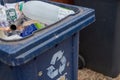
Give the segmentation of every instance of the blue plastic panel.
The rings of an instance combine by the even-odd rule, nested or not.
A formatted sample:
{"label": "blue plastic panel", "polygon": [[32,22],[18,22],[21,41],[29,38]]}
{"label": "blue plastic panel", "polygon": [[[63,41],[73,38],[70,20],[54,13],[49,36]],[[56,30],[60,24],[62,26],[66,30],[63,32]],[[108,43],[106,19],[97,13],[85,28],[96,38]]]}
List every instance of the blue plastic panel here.
{"label": "blue plastic panel", "polygon": [[[77,66],[78,58],[77,60],[78,55],[79,37],[79,33],[77,33],[59,43],[53,47],[47,50],[42,54],[36,57],[29,62],[25,64],[17,66],[11,67],[3,63],[0,63],[0,80],[63,80],[77,80],[77,74],[78,64]],[[40,53],[40,50],[37,51],[32,54]]]}

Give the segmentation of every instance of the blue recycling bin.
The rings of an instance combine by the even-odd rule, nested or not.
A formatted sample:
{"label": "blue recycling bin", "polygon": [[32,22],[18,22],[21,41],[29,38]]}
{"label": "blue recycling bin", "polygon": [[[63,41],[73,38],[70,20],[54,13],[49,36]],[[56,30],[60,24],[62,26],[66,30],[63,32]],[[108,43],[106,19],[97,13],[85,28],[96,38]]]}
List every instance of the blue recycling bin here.
{"label": "blue recycling bin", "polygon": [[0,80],[77,80],[78,60],[77,56],[78,58],[79,40],[79,31],[91,23],[95,21],[95,18],[94,11],[95,10],[82,7],[78,7],[76,6],[59,3],[51,2],[48,3],[53,4],[73,10],[77,13],[73,15],[71,15],[52,25],[45,29],[36,32],[32,35],[31,36],[21,40],[11,41],[5,41],[1,40],[0,43]]}

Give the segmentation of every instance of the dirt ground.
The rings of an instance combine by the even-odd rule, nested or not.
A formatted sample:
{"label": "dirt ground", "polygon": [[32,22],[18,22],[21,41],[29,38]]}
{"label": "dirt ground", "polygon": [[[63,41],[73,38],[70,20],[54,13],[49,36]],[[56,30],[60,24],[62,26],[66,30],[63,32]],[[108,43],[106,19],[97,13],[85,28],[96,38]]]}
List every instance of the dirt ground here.
{"label": "dirt ground", "polygon": [[84,68],[84,69],[79,70],[78,73],[78,80],[120,80],[120,74],[119,76],[115,78],[110,78],[112,77],[105,76],[102,74],[96,72],[89,69]]}

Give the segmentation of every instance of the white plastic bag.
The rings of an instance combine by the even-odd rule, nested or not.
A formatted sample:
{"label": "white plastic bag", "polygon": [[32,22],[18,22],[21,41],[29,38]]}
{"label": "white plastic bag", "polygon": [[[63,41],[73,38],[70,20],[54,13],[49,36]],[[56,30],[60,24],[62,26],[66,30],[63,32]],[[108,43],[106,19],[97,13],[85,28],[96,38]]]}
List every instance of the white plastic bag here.
{"label": "white plastic bag", "polygon": [[74,11],[65,9],[55,5],[50,4],[45,2],[39,1],[29,1],[25,3],[23,9],[23,11],[24,15],[34,20],[38,20],[38,21],[49,25],[54,23],[71,14],[74,14]]}
{"label": "white plastic bag", "polygon": [[9,25],[7,19],[5,8],[4,6],[0,5],[0,27],[7,27]]}

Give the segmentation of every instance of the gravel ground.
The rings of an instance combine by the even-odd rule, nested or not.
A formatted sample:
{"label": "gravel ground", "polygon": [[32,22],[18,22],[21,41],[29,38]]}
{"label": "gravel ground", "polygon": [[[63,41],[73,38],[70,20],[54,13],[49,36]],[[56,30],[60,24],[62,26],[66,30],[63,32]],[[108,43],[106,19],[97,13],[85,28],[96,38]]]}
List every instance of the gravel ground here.
{"label": "gravel ground", "polygon": [[102,74],[96,72],[89,69],[84,68],[84,69],[79,70],[78,73],[78,80],[120,80],[120,74],[119,76],[115,78],[110,78],[112,77],[105,76]]}

